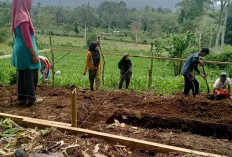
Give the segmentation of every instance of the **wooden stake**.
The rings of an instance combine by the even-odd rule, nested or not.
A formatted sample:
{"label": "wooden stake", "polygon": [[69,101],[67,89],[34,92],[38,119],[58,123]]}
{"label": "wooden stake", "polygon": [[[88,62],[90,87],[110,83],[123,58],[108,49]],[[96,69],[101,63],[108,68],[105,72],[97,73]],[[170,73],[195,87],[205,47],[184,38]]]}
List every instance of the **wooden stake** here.
{"label": "wooden stake", "polygon": [[75,134],[85,134],[91,137],[95,137],[102,138],[108,141],[118,143],[138,149],[148,150],[157,152],[158,153],[169,153],[171,152],[194,154],[197,156],[219,157],[223,157],[225,156],[197,151],[196,151],[189,149],[182,148],[168,145],[151,142],[143,140],[135,139],[117,135],[95,131],[90,130],[86,129],[78,128],[71,127],[70,124],[39,119],[26,117],[19,116],[2,113],[0,113],[0,117],[5,118],[9,118],[14,121],[23,126],[33,128],[37,127],[41,129],[47,128],[50,127],[54,127],[59,130],[63,132],[67,132]]}
{"label": "wooden stake", "polygon": [[153,55],[154,57],[153,48],[153,43],[151,43],[151,51],[150,49],[151,53],[151,58],[152,56],[151,61],[151,66],[149,72],[149,76],[148,89],[150,89],[152,84],[152,79],[153,65],[153,58],[154,60]]}
{"label": "wooden stake", "polygon": [[77,107],[76,96],[76,92],[77,94],[76,87],[71,93],[71,122],[72,126],[71,124],[72,127],[77,127]]}
{"label": "wooden stake", "polygon": [[102,54],[101,40],[101,38],[99,35],[97,41],[99,44],[99,50],[100,50],[103,63],[102,70],[102,85],[106,84],[105,83],[104,81],[106,80],[104,79],[105,77],[104,78],[105,68],[105,62],[106,64],[104,54]]}
{"label": "wooden stake", "polygon": [[105,79],[104,80],[105,76],[104,78],[105,68],[105,62],[106,64],[104,54],[101,54],[103,63],[102,70],[102,84],[104,87],[105,81],[104,83]]}
{"label": "wooden stake", "polygon": [[55,65],[54,56],[52,44],[52,36],[51,33],[49,38],[50,42],[50,48],[52,59],[52,68],[51,66],[52,70],[52,81],[53,83],[52,85],[54,88],[55,84],[55,69],[54,71]]}

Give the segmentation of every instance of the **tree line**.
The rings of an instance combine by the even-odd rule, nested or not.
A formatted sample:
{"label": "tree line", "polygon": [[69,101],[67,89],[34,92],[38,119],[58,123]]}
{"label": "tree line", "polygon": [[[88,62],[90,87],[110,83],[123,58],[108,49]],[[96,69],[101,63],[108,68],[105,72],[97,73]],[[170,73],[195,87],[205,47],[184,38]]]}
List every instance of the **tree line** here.
{"label": "tree line", "polygon": [[[139,10],[135,8],[129,9],[124,1],[119,2],[107,1],[103,2],[95,9],[88,4],[77,7],[73,9],[72,8],[56,7],[52,6],[48,7],[42,7],[40,3],[33,7],[31,11],[31,16],[36,29],[40,33],[52,33],[59,35],[68,35],[85,37],[90,33],[95,32],[109,34],[115,33],[117,37],[130,39],[135,42],[149,43],[151,41],[161,41],[171,34],[184,34],[182,33],[192,34],[194,44],[198,47],[204,46],[213,47],[216,52],[223,52],[225,44],[232,44],[232,9],[231,0],[184,0],[176,5],[177,12],[173,12],[167,8],[154,8],[147,6]],[[10,12],[11,4],[3,1],[0,5],[0,27],[10,27]]]}

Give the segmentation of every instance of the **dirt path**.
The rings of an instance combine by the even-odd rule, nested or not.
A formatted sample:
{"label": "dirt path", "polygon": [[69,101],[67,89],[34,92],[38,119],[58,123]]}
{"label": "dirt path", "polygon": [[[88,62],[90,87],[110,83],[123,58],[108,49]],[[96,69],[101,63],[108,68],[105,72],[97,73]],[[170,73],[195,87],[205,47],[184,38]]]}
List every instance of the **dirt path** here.
{"label": "dirt path", "polygon": [[[100,131],[112,133],[120,135],[152,141],[202,151],[232,156],[232,100],[216,101],[207,100],[205,94],[196,99],[190,98],[184,98],[179,92],[170,97],[152,95],[147,92],[124,92],[118,91],[107,92],[101,91],[92,93],[87,91],[83,91],[79,90],[77,95],[78,109],[78,122],[79,126],[85,121],[82,127]],[[14,114],[31,117],[70,123],[70,88],[62,87],[58,87],[54,89],[44,86],[39,86],[37,92],[40,97],[44,98],[43,103],[27,108],[17,108],[10,105],[10,96],[15,101],[17,97],[16,86],[0,86],[0,112]],[[123,127],[113,125],[115,118],[121,123],[126,123]],[[86,120],[87,116],[90,119]]]}

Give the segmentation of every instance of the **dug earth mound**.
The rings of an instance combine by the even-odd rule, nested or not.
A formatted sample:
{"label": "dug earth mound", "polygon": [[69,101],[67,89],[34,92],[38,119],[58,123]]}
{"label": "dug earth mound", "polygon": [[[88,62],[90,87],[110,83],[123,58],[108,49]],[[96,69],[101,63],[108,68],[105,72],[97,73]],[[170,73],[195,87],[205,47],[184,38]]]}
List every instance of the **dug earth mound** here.
{"label": "dug earth mound", "polygon": [[[191,98],[185,98],[179,93],[169,96],[159,96],[148,92],[120,91],[101,91],[91,92],[79,89],[77,93],[78,115],[78,127],[85,128],[98,131],[111,133],[119,135],[161,143],[213,153],[232,156],[232,100],[213,101],[207,99],[207,95],[202,95],[195,99]],[[0,86],[0,112],[29,117],[49,120],[62,122],[71,123],[71,111],[70,106],[71,92],[71,88],[67,87],[57,87],[53,88],[45,86],[39,86],[37,89],[37,95],[44,99],[41,103],[29,108],[17,108],[11,105],[17,98],[17,90],[16,86]]]}

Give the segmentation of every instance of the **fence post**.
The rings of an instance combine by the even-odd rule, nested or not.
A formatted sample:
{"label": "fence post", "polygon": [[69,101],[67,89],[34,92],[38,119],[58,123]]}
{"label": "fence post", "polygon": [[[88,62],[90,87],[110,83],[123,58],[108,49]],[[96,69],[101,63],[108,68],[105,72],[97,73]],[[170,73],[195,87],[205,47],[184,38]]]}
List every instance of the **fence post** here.
{"label": "fence post", "polygon": [[153,66],[153,62],[154,58],[153,57],[154,55],[153,50],[153,46],[154,46],[152,42],[151,45],[151,51],[150,49],[151,53],[151,57],[152,55],[151,62],[151,66],[149,72],[149,76],[148,89],[150,89],[152,84],[152,78]]}
{"label": "fence post", "polygon": [[105,63],[105,58],[103,54],[101,54],[103,60],[102,73],[102,84],[104,85],[105,84],[104,79],[105,79],[104,75],[105,71],[105,65],[106,61]]}
{"label": "fence post", "polygon": [[50,48],[52,60],[52,68],[51,66],[52,70],[52,83],[53,81],[52,85],[54,88],[55,84],[55,73],[54,69],[55,67],[54,56],[52,44],[52,36],[51,33],[49,38],[50,42]]}
{"label": "fence post", "polygon": [[77,94],[76,88],[72,91],[71,92],[71,126],[73,127],[77,127],[77,107],[76,96],[76,92]]}
{"label": "fence post", "polygon": [[101,75],[102,73],[102,83],[103,87],[105,83],[104,81],[105,77],[104,78],[105,68],[105,62],[106,64],[104,54],[102,54],[101,40],[101,38],[102,37],[98,36],[97,43],[99,44],[99,48],[101,55],[103,63],[102,70]]}

